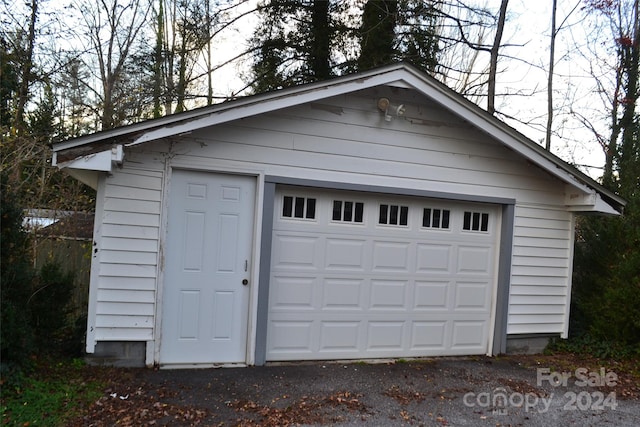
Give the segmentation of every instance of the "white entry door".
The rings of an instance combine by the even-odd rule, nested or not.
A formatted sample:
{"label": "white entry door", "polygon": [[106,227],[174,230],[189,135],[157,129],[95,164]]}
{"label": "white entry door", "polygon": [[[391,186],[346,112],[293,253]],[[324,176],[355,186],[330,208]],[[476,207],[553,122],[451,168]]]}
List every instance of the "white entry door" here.
{"label": "white entry door", "polygon": [[167,240],[164,260],[165,270],[163,300],[162,334],[160,349],[160,364],[196,364],[241,363],[246,361],[246,351],[251,260],[255,195],[255,180],[250,177],[190,171],[174,171],[171,180]]}

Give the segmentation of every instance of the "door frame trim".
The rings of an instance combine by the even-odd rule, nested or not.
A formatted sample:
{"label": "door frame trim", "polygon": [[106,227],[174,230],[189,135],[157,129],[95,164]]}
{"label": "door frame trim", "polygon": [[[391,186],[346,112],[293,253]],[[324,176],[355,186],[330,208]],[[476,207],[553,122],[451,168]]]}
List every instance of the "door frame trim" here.
{"label": "door frame trim", "polygon": [[160,232],[158,250],[156,293],[156,300],[154,316],[154,336],[153,342],[147,342],[148,346],[153,344],[153,365],[163,366],[160,357],[160,348],[162,343],[165,277],[165,255],[168,233],[169,210],[171,187],[171,178],[175,170],[187,172],[200,172],[216,175],[253,177],[254,189],[253,216],[250,247],[251,251],[250,283],[252,284],[249,294],[247,320],[247,329],[245,335],[245,362],[234,364],[176,364],[165,364],[164,366],[175,368],[214,367],[227,366],[244,366],[254,364],[256,318],[253,314],[256,312],[258,283],[259,267],[255,261],[261,259],[258,249],[260,238],[260,229],[261,222],[257,220],[262,215],[263,191],[264,173],[261,171],[231,168],[211,168],[188,165],[181,162],[172,162],[171,156],[166,156],[164,164]]}

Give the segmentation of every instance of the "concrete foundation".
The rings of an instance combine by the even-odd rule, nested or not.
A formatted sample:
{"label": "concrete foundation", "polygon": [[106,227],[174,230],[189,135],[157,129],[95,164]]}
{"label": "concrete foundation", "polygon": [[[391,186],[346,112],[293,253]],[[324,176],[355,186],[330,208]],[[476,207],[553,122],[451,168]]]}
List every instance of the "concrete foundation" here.
{"label": "concrete foundation", "polygon": [[506,354],[538,354],[542,353],[552,338],[557,337],[557,335],[541,335],[537,334],[535,335],[512,335],[507,337],[506,350]]}
{"label": "concrete foundation", "polygon": [[102,341],[97,343],[93,354],[87,354],[85,358],[88,365],[100,365],[122,367],[145,367],[146,349],[146,342],[121,342],[117,341],[109,342]]}

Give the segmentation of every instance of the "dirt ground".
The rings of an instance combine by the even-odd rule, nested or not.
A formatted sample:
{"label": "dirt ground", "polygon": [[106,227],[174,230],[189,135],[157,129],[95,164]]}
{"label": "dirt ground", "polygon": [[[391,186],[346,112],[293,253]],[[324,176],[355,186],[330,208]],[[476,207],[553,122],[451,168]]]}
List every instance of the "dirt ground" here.
{"label": "dirt ground", "polygon": [[[501,357],[443,358],[375,363],[327,363],[319,362],[257,367],[183,370],[129,369],[113,370],[103,397],[94,403],[77,425],[90,426],[135,426],[150,425],[185,426],[287,426],[291,425],[380,426],[410,425],[419,426],[636,426],[640,425],[640,385],[635,376],[627,375],[628,365],[618,374],[615,365],[598,366],[598,362],[569,361],[564,357],[527,357]],[[631,367],[638,373],[637,364]]]}

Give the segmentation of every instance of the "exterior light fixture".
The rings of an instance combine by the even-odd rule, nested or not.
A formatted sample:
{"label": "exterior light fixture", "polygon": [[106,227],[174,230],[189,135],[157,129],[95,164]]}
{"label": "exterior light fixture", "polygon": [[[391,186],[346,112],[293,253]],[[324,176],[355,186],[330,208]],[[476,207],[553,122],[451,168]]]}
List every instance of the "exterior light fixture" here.
{"label": "exterior light fixture", "polygon": [[380,98],[377,103],[378,109],[384,113],[384,117],[385,121],[391,121],[393,116],[402,116],[405,112],[406,108],[405,108],[404,104],[395,105],[390,102],[388,98]]}

